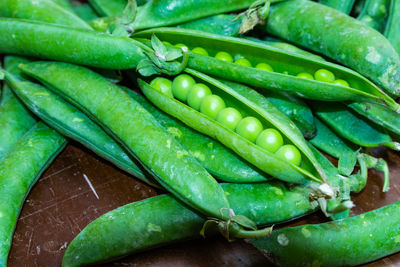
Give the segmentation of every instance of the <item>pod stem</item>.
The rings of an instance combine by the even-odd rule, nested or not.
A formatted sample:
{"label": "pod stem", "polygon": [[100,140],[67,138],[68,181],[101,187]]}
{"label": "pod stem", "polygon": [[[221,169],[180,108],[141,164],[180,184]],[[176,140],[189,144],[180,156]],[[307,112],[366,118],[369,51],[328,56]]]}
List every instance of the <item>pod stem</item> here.
{"label": "pod stem", "polygon": [[396,151],[400,151],[400,143],[396,142],[386,142],[388,143],[384,143],[383,145],[391,149]]}
{"label": "pod stem", "polygon": [[[380,171],[384,173],[384,177],[383,192],[387,192],[389,190],[390,184],[390,179],[389,168],[387,162],[381,158],[376,158],[364,153],[360,153],[357,159],[359,163],[360,167],[360,174],[357,174],[361,179],[363,181],[363,185],[365,186],[367,178],[369,168],[372,168],[378,171]],[[358,192],[361,191],[360,189]]]}

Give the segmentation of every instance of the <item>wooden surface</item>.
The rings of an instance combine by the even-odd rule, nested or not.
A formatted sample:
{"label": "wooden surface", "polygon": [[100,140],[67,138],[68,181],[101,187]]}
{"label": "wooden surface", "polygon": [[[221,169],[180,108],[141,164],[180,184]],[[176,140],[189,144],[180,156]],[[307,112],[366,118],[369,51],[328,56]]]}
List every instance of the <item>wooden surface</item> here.
{"label": "wooden surface", "polygon": [[[23,208],[14,237],[9,260],[9,266],[60,266],[63,254],[70,241],[89,223],[101,215],[122,205],[150,197],[162,192],[157,191],[141,182],[125,174],[79,145],[71,142],[42,176],[29,195]],[[209,239],[197,240],[176,244],[131,256],[103,266],[274,266],[254,248],[242,241],[230,243],[218,237]],[[372,210],[400,199],[400,153],[377,148],[373,153],[388,160],[391,172],[391,190],[387,193],[381,193],[383,175],[377,172],[370,170],[368,185],[361,193],[352,197],[356,205],[352,212],[353,215]],[[365,266],[384,266],[400,266],[400,254],[396,254]],[[327,221],[319,212],[291,223],[287,225],[296,225],[304,223],[315,223]],[[86,174],[98,195],[98,200],[82,175]]]}

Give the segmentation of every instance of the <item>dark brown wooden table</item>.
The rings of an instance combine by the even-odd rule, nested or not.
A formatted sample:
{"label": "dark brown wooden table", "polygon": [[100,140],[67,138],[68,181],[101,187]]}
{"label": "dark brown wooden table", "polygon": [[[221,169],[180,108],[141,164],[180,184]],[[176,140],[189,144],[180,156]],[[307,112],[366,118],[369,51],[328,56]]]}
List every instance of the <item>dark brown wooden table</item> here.
{"label": "dark brown wooden table", "polygon": [[[81,146],[71,142],[47,170],[33,188],[27,199],[22,211],[13,240],[9,261],[9,267],[20,266],[60,266],[63,254],[70,241],[88,224],[101,215],[120,206],[147,198],[161,193],[117,169]],[[243,241],[229,243],[221,238],[213,238],[180,243],[138,254],[101,266],[258,266],[274,266],[254,248]],[[352,215],[372,210],[400,199],[400,153],[390,151],[386,149],[375,149],[374,154],[386,159],[390,165],[391,177],[391,190],[387,193],[381,193],[383,176],[380,172],[370,171],[367,187],[360,193],[353,197],[356,206],[352,211]],[[396,254],[365,266],[400,266],[400,254]],[[319,212],[286,225],[296,225],[306,223],[315,223],[327,221]],[[94,194],[82,174],[86,174],[98,194],[99,200]]]}

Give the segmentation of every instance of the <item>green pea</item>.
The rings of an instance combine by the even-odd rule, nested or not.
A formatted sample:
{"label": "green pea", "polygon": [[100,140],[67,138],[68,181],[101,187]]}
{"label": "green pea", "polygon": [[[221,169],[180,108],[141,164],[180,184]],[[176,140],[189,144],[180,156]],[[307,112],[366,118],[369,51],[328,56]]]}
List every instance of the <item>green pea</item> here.
{"label": "green pea", "polygon": [[210,89],[207,85],[200,83],[198,83],[194,85],[190,91],[187,98],[187,102],[189,106],[197,110],[200,110],[200,107],[202,102],[205,97],[212,94],[211,90]]}
{"label": "green pea", "polygon": [[275,153],[283,144],[283,139],[281,134],[277,130],[270,128],[261,132],[256,141],[256,144],[261,147],[273,153]]}
{"label": "green pea", "polygon": [[302,78],[314,80],[314,78],[312,74],[306,72],[302,72],[302,73],[297,74],[297,77]]}
{"label": "green pea", "polygon": [[194,79],[190,76],[186,74],[182,74],[174,78],[172,85],[172,92],[175,98],[176,98],[181,101],[186,102],[188,94],[191,89],[196,83]]}
{"label": "green pea", "polygon": [[340,79],[338,79],[334,81],[333,84],[340,85],[346,87],[350,87],[349,83],[347,81]]}
{"label": "green pea", "polygon": [[171,97],[174,97],[172,91],[172,82],[169,80],[165,78],[161,77],[156,77],[156,78],[152,80],[150,84],[153,88],[162,93]]}
{"label": "green pea", "polygon": [[222,51],[220,52],[218,52],[215,56],[215,58],[223,61],[229,62],[233,62],[233,58],[229,53]]}
{"label": "green pea", "polygon": [[254,143],[259,135],[263,129],[263,127],[261,123],[257,118],[249,116],[241,120],[237,126],[236,131],[238,134],[245,138]]}
{"label": "green pea", "polygon": [[291,145],[285,145],[281,147],[280,147],[276,153],[274,154],[280,158],[286,160],[295,165],[298,166],[300,165],[302,160],[301,155],[301,154],[297,148],[295,146]]}
{"label": "green pea", "polygon": [[331,71],[324,69],[320,69],[316,71],[314,75],[316,80],[324,82],[331,83],[335,81],[335,76]]}
{"label": "green pea", "polygon": [[250,62],[250,61],[245,58],[240,58],[236,60],[235,63],[241,65],[248,67],[252,67],[251,63]]}
{"label": "green pea", "polygon": [[181,43],[177,43],[176,45],[175,43],[175,47],[179,48],[186,47],[188,47],[186,45]]}
{"label": "green pea", "polygon": [[229,108],[225,108],[219,112],[216,120],[223,125],[232,130],[235,130],[238,124],[242,119],[242,116],[238,110],[234,108],[228,107]]}
{"label": "green pea", "polygon": [[196,47],[192,49],[192,52],[198,54],[208,56],[208,53],[204,48],[200,47]]}
{"label": "green pea", "polygon": [[214,119],[215,119],[220,111],[226,107],[224,100],[220,97],[216,95],[207,95],[203,100],[200,107],[200,112]]}
{"label": "green pea", "polygon": [[274,71],[272,67],[269,64],[265,63],[260,63],[256,65],[256,68],[262,70],[269,71],[273,72]]}

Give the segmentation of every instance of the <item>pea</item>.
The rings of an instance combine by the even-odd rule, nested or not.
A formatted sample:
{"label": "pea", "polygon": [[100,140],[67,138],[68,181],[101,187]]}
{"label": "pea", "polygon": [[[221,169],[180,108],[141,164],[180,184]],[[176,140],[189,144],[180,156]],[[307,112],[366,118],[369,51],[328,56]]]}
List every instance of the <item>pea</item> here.
{"label": "pea", "polygon": [[236,60],[235,63],[241,65],[248,67],[252,67],[251,63],[250,62],[250,61],[245,58],[240,58]]}
{"label": "pea", "polygon": [[186,47],[188,47],[186,45],[181,43],[177,43],[176,45],[175,43],[175,47],[179,48]]}
{"label": "pea", "polygon": [[297,74],[297,77],[302,78],[314,80],[314,78],[312,74],[306,72],[302,72],[302,73]]}
{"label": "pea", "polygon": [[243,119],[239,122],[237,126],[236,131],[238,134],[252,142],[255,142],[258,136],[261,132],[263,129],[263,127],[261,123],[257,118],[249,116]]}
{"label": "pea", "polygon": [[222,51],[220,52],[218,52],[215,56],[215,58],[223,61],[229,62],[233,62],[233,58],[229,53]]}
{"label": "pea", "polygon": [[334,81],[333,84],[340,85],[346,87],[350,87],[349,83],[347,81],[340,79],[338,79]]}
{"label": "pea", "polygon": [[200,112],[214,119],[215,119],[220,111],[226,107],[224,100],[220,97],[216,95],[207,95],[203,100],[200,107]]}
{"label": "pea", "polygon": [[208,56],[208,53],[204,48],[200,47],[196,47],[192,49],[192,52],[198,54]]}
{"label": "pea", "polygon": [[169,80],[165,78],[161,77],[156,77],[158,78],[153,79],[150,84],[153,88],[162,93],[171,97],[174,97],[172,93],[172,82]]}
{"label": "pea", "polygon": [[301,154],[297,148],[295,146],[291,145],[285,145],[281,147],[280,147],[276,153],[274,154],[284,160],[286,160],[295,165],[298,166],[300,165],[302,160],[301,155]]}
{"label": "pea", "polygon": [[335,81],[335,76],[331,71],[324,69],[320,69],[316,71],[314,75],[316,80],[324,82],[331,83]]}
{"label": "pea", "polygon": [[200,110],[200,107],[202,102],[205,97],[212,94],[212,93],[208,86],[204,84],[200,83],[198,83],[194,85],[190,91],[187,98],[187,102],[189,106],[197,110]]}
{"label": "pea", "polygon": [[229,108],[225,108],[219,112],[216,120],[223,125],[232,130],[235,130],[238,124],[242,119],[242,116],[238,110],[234,108],[228,107]]}
{"label": "pea", "polygon": [[181,101],[185,102],[187,99],[188,94],[190,90],[196,83],[194,79],[190,76],[186,74],[182,74],[174,78],[172,85],[172,92],[175,98],[176,98]]}
{"label": "pea", "polygon": [[283,144],[283,139],[281,134],[277,130],[270,128],[261,132],[256,141],[256,144],[261,147],[273,153],[275,153]]}
{"label": "pea", "polygon": [[256,65],[256,68],[262,70],[269,71],[273,72],[274,71],[272,67],[269,64],[265,63],[260,63]]}

